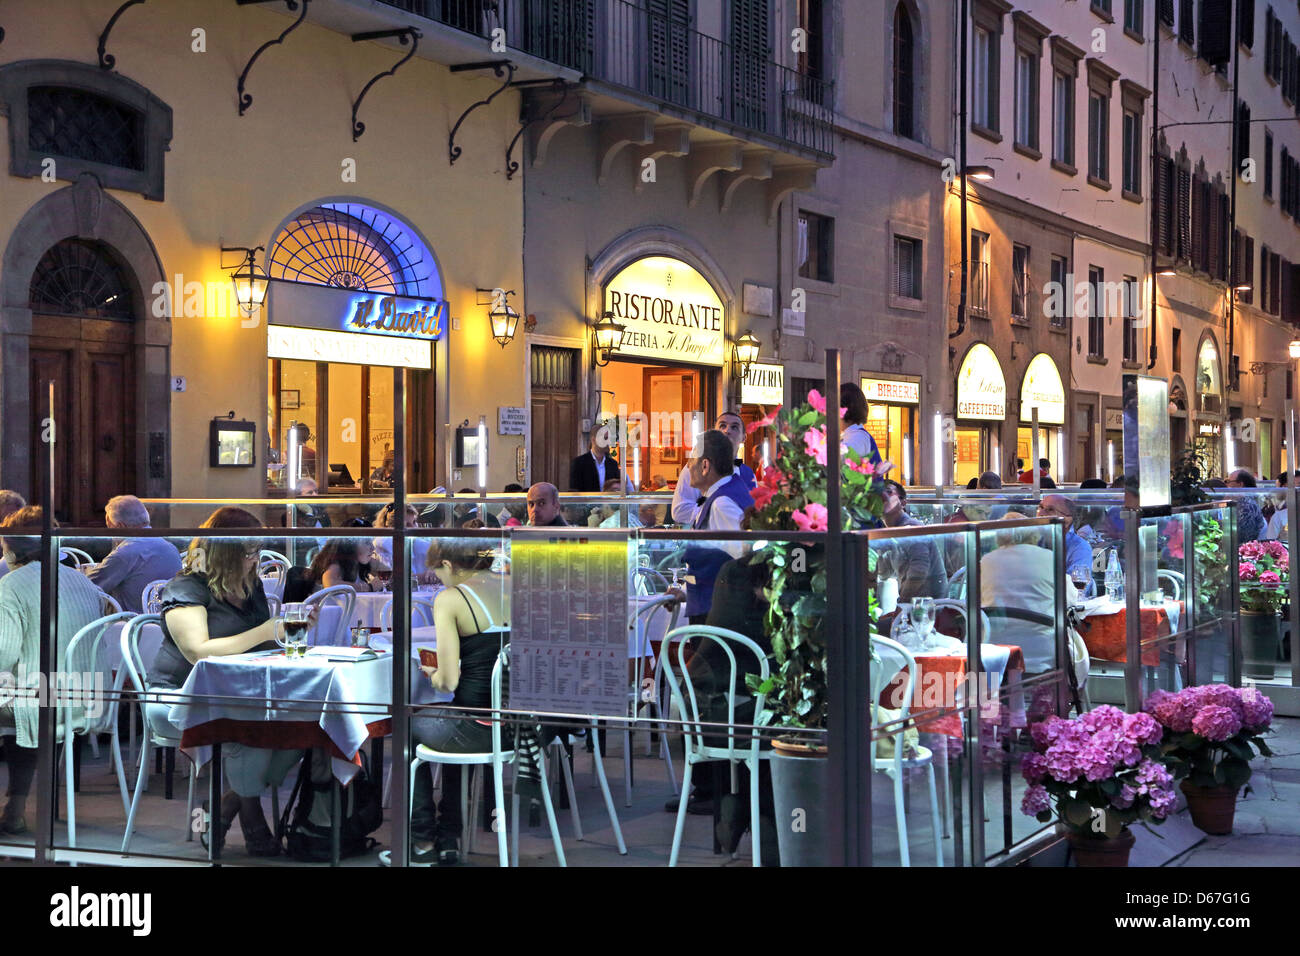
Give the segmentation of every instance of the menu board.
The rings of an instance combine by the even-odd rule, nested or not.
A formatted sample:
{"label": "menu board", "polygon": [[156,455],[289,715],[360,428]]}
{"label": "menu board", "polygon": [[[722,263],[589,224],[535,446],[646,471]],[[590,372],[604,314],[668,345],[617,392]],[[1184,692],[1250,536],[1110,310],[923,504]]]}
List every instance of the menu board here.
{"label": "menu board", "polygon": [[514,535],[511,545],[511,583],[512,621],[510,645],[511,674],[509,707],[516,710],[570,713],[600,716],[621,716],[627,712],[628,679],[627,672],[628,561],[626,541],[576,537]]}

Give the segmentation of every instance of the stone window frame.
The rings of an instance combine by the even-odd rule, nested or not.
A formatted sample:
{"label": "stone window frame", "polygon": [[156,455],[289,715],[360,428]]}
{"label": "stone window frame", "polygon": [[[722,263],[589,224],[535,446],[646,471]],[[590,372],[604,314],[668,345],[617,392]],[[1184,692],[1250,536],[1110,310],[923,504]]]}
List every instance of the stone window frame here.
{"label": "stone window frame", "polygon": [[[1011,5],[1003,0],[976,0],[972,8],[972,25],[989,31],[990,43],[989,100],[995,111],[990,117],[991,125],[987,126],[971,121],[971,131],[994,142],[1002,142],[1001,123],[1001,46],[1003,34],[1003,16],[1012,10]],[[972,43],[975,36],[972,31]]]}
{"label": "stone window frame", "polygon": [[[1139,148],[1137,154],[1137,184],[1140,188],[1136,193],[1122,189],[1122,198],[1139,203],[1143,201],[1141,190],[1144,179],[1142,158],[1148,155],[1142,147],[1146,140],[1144,128],[1145,120],[1145,103],[1152,91],[1128,79],[1120,79],[1121,98],[1121,117],[1126,113],[1136,114],[1138,126],[1137,143]],[[1123,131],[1121,122],[1121,167],[1123,163],[1122,144]],[[1123,180],[1122,167],[1120,181],[1122,188]]]}
{"label": "stone window frame", "polygon": [[[94,65],[62,60],[26,60],[0,66],[0,109],[8,116],[11,176],[37,178],[45,172],[44,160],[53,157],[55,177],[73,183],[85,172],[94,175],[104,187],[138,193],[149,199],[161,202],[165,196],[165,157],[173,134],[172,109],[145,87],[117,73],[103,70]],[[142,118],[144,169],[136,170],[65,156],[47,157],[31,150],[29,140],[28,90],[39,86],[71,88],[93,93],[134,111]]]}
{"label": "stone window frame", "polygon": [[1110,180],[1112,169],[1110,152],[1113,142],[1111,127],[1113,120],[1113,113],[1111,106],[1114,82],[1119,78],[1119,73],[1095,57],[1089,57],[1086,62],[1087,70],[1087,84],[1090,97],[1094,94],[1104,99],[1106,103],[1106,114],[1103,132],[1105,139],[1104,147],[1105,177],[1094,176],[1091,169],[1093,146],[1091,139],[1092,131],[1091,116],[1089,120],[1089,131],[1088,154],[1089,158],[1088,183],[1096,187],[1107,190],[1112,189]]}
{"label": "stone window frame", "polygon": [[1077,90],[1073,90],[1070,122],[1072,151],[1071,161],[1067,162],[1057,159],[1055,155],[1055,144],[1056,128],[1055,89],[1056,77],[1058,73],[1069,77],[1073,84],[1077,84],[1080,62],[1086,56],[1083,50],[1059,36],[1052,36],[1051,41],[1051,60],[1053,73],[1052,90],[1052,142],[1053,146],[1052,163],[1053,168],[1072,176],[1077,174],[1078,141],[1077,136],[1077,117],[1078,107]]}

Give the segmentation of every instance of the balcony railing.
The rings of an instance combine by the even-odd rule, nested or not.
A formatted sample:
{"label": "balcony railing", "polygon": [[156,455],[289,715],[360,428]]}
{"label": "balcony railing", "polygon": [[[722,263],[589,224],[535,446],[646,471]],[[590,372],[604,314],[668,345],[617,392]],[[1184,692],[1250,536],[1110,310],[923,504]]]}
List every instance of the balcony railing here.
{"label": "balcony railing", "polygon": [[684,22],[650,12],[626,0],[382,0],[392,6],[478,36],[490,39],[497,28],[503,29],[508,47],[584,73],[588,77],[757,133],[770,136],[828,155],[833,153],[832,85],[774,62],[767,49],[748,49],[696,31]]}

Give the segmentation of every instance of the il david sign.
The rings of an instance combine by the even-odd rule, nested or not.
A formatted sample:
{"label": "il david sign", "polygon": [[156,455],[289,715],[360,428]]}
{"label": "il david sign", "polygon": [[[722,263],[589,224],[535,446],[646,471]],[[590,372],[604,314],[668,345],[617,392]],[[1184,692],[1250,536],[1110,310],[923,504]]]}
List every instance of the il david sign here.
{"label": "il david sign", "polygon": [[723,304],[704,277],[688,265],[676,259],[657,256],[638,260],[624,268],[607,283],[605,290],[605,309],[625,328],[617,356],[655,359],[662,362],[721,366],[726,362]]}
{"label": "il david sign", "polygon": [[784,366],[774,364],[754,363],[747,368],[741,384],[741,404],[777,406],[784,404]]}
{"label": "il david sign", "polygon": [[981,343],[973,346],[968,352],[959,370],[957,382],[957,417],[961,419],[982,420],[1004,420],[1006,412],[1006,385],[999,361],[990,347]]}
{"label": "il david sign", "polygon": [[431,343],[446,336],[448,325],[448,302],[440,299],[405,297],[385,293],[341,289],[328,286],[272,280],[268,290],[268,338],[274,351],[285,352],[300,346],[310,350],[309,354],[278,354],[270,357],[424,368],[430,368]]}

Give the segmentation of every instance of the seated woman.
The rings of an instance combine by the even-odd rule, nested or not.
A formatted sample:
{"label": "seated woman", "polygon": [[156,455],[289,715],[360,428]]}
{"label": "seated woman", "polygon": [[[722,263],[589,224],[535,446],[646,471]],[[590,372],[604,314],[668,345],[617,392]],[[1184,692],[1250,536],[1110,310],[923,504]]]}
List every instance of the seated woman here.
{"label": "seated woman", "polygon": [[[488,541],[437,539],[430,542],[428,565],[446,587],[434,599],[438,667],[421,667],[435,690],[454,693],[452,707],[490,708],[491,704],[491,677],[499,652],[508,642],[509,597],[500,577],[491,572],[495,555]],[[430,766],[424,763],[417,769],[411,815],[412,862],[450,865],[459,862],[459,837],[462,829],[461,766],[450,764],[442,767],[442,796],[435,810]],[[427,710],[411,720],[412,738],[434,750],[460,753],[480,753],[492,750],[491,726],[456,711]]]}
{"label": "seated woman", "polygon": [[[427,561],[430,539],[422,537],[410,538],[409,551],[410,557],[409,566],[412,572],[416,574],[420,584],[432,583],[434,576],[428,571]],[[393,538],[378,536],[373,539],[373,557],[371,563],[372,568],[377,571],[391,571],[393,558],[392,553]],[[390,501],[375,518],[374,528],[396,528],[397,519],[395,506]],[[405,528],[414,529],[420,527],[420,513],[414,505],[407,505],[405,517]]]}
{"label": "seated woman", "polygon": [[[177,689],[183,686],[194,665],[203,658],[235,655],[256,649],[275,649],[274,630],[258,569],[261,542],[254,537],[236,538],[194,538],[183,560],[181,573],[164,587],[160,599],[164,640],[148,670],[153,688]],[[259,799],[267,785],[278,786],[302,754],[299,750],[271,750],[226,743],[223,748],[224,766],[231,789],[223,796],[219,821],[224,835],[237,813],[250,856],[275,856],[281,847],[269,829]],[[256,517],[239,507],[220,507],[200,527],[207,529],[245,529],[262,527]],[[166,719],[164,712],[148,715],[151,720]]]}
{"label": "seated woman", "polygon": [[335,539],[328,539],[308,568],[295,567],[291,569],[285,584],[283,599],[286,603],[298,603],[320,590],[342,584],[350,585],[356,592],[369,592],[377,589],[370,579],[370,565],[374,552],[370,539]]}

